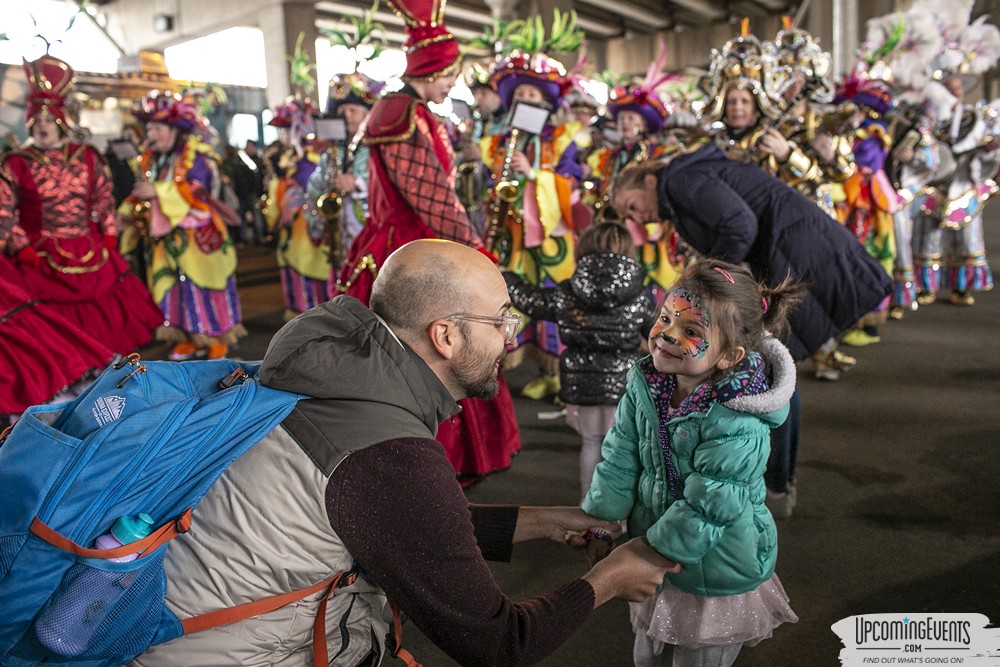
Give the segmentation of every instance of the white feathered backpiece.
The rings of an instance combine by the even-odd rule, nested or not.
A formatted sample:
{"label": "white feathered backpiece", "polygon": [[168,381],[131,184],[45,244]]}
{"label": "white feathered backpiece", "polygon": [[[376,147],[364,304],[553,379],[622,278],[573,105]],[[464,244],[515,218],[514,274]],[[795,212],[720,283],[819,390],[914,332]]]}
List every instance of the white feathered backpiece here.
{"label": "white feathered backpiece", "polygon": [[962,34],[959,40],[960,49],[966,56],[968,71],[975,74],[980,74],[992,68],[1000,57],[1000,30],[996,26],[986,22],[987,16],[981,16],[968,27]]}

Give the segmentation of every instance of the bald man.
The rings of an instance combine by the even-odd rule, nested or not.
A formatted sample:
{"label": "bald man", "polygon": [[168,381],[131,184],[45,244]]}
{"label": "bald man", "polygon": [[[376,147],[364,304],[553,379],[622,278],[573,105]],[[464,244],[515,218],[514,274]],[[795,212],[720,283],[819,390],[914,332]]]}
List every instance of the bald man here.
{"label": "bald man", "polygon": [[[653,593],[667,570],[680,570],[639,539],[624,544],[582,577],[553,592],[517,604],[508,599],[495,583],[484,559],[509,560],[514,542],[543,538],[561,541],[568,530],[617,527],[569,507],[469,506],[440,444],[433,439],[438,424],[458,411],[458,398],[495,396],[500,360],[518,328],[503,277],[487,257],[465,246],[444,240],[419,240],[403,246],[387,259],[373,287],[370,310],[352,297],[340,296],[297,317],[276,334],[262,363],[261,378],[266,385],[311,396],[262,441],[227,470],[199,506],[193,530],[170,543],[166,559],[168,606],[180,619],[314,585],[341,571],[359,571],[361,576],[328,599],[326,643],[331,665],[378,665],[393,646],[385,596],[461,665],[528,665],[543,659],[582,625],[594,608],[615,597],[640,601]],[[141,665],[312,665],[312,626],[321,593],[270,613],[157,645],[135,662]]]}

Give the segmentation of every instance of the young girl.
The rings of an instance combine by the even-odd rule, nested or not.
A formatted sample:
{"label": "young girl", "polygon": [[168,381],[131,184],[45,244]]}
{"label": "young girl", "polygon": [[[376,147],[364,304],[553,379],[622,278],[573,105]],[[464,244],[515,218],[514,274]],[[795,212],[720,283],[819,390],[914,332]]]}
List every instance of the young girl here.
{"label": "young girl", "polygon": [[555,287],[539,287],[528,283],[512,271],[505,274],[513,306],[531,318],[558,323],[559,337],[566,347],[560,358],[560,397],[567,407],[567,421],[581,436],[580,472],[581,498],[587,494],[595,467],[600,460],[601,443],[614,422],[615,407],[625,390],[628,371],[640,357],[639,348],[654,319],[655,307],[644,286],[645,272],[633,258],[635,250],[627,227],[617,223],[603,223],[588,228],[581,236],[576,249],[576,268],[571,278]]}
{"label": "young girl", "polygon": [[763,473],[768,456],[770,429],[785,420],[795,381],[795,367],[788,351],[772,334],[783,334],[788,308],[801,297],[803,286],[784,283],[772,288],[761,286],[746,272],[727,262],[706,259],[688,267],[666,296],[649,336],[650,356],[640,361],[629,374],[628,386],[615,414],[615,424],[605,439],[591,488],[582,505],[585,512],[606,520],[627,520],[632,535],[644,535],[658,552],[683,566],[679,573],[666,575],[661,592],[644,602],[630,604],[635,637],[635,665],[731,665],[743,645],[755,645],[781,623],[798,621],[774,570],[777,549],[775,522],[766,508]]}

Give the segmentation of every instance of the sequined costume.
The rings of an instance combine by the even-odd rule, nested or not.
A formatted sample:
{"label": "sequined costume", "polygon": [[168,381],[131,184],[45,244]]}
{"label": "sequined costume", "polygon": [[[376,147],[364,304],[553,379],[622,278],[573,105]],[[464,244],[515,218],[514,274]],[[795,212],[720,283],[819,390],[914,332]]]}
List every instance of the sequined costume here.
{"label": "sequined costume", "polygon": [[118,252],[112,183],[104,158],[91,146],[71,141],[75,129],[67,113],[66,99],[73,87],[74,73],[67,63],[47,55],[24,65],[29,90],[25,107],[25,124],[32,138],[25,146],[2,157],[0,164],[0,253],[13,258],[22,285],[33,298],[41,300],[76,327],[87,331],[116,353],[126,354],[149,342],[162,319],[149,295]]}
{"label": "sequined costume", "polygon": [[[331,142],[321,156],[319,164],[310,177],[307,186],[306,216],[312,229],[324,229],[329,247],[330,268],[328,289],[331,296],[338,294],[336,282],[349,248],[362,229],[368,214],[369,148],[360,144],[367,117],[383,86],[358,72],[331,77],[325,118],[340,118],[344,129],[344,139],[327,139]],[[337,186],[337,180],[344,181],[345,174],[353,181],[353,187]],[[339,214],[336,210],[339,201]]]}
{"label": "sequined costume", "polygon": [[[338,146],[333,149],[334,159],[340,163],[347,165],[349,174],[354,176],[356,185],[353,192],[341,193],[343,209],[339,218],[327,231],[328,234],[337,233],[340,239],[335,243],[336,251],[331,247],[330,295],[336,294],[335,282],[340,268],[351,245],[360,232],[368,216],[368,191],[369,171],[368,166],[369,150],[367,146],[358,146],[352,156],[345,160],[343,146]],[[319,163],[310,176],[307,186],[306,205],[306,215],[311,228],[323,227],[328,224],[317,207],[316,202],[325,193],[329,192],[326,175],[330,169],[330,152],[324,152],[320,157]]]}
{"label": "sequined costume", "polygon": [[[161,339],[172,341],[190,339],[199,347],[218,341],[229,345],[245,334],[236,284],[237,255],[224,218],[218,207],[219,169],[214,150],[193,134],[180,142],[173,152],[158,154],[148,148],[141,157],[141,170],[149,173],[156,195],[151,204],[147,250],[147,279],[151,293],[163,313],[165,331],[160,334]],[[124,207],[132,208],[127,199]]]}
{"label": "sequined costume", "polygon": [[[425,238],[443,238],[481,249],[483,243],[459,201],[455,190],[456,160],[448,135],[413,87],[405,84],[402,90],[383,96],[371,109],[362,144],[369,147],[369,218],[350,248],[338,280],[338,289],[368,304],[375,275],[391,252],[410,241]],[[462,412],[441,424],[436,436],[464,486],[490,473],[508,468],[521,446],[512,399],[502,374],[498,395],[490,401],[472,398],[461,400]],[[444,2],[428,5],[398,0],[407,17],[407,68],[403,76],[431,82],[458,67],[459,47],[443,22]]]}
{"label": "sequined costume", "polygon": [[869,254],[880,262],[887,272],[891,275],[896,252],[893,225],[893,217],[898,208],[898,196],[884,170],[884,164],[891,142],[886,125],[881,121],[869,119],[856,130],[853,150],[856,166],[855,174],[842,185],[845,199],[837,204],[838,219],[853,233]]}
{"label": "sequined costume", "polygon": [[[899,195],[899,208],[893,216],[894,233],[896,242],[896,255],[893,269],[894,291],[889,305],[896,311],[895,317],[900,317],[905,310],[913,310],[918,307],[917,296],[918,285],[915,275],[913,255],[913,232],[915,221],[923,215],[916,200],[918,196],[922,200],[927,193],[923,189],[934,177],[941,164],[940,145],[922,119],[920,122],[902,124],[897,129],[893,150],[887,163],[887,172]],[[901,144],[910,146],[914,153],[912,159],[906,164],[894,157]]]}
{"label": "sequined costume", "polygon": [[[518,198],[507,207],[493,252],[499,256],[501,266],[522,276],[529,284],[550,287],[569,278],[574,270],[574,206],[579,204],[579,182],[583,172],[576,160],[576,147],[572,137],[576,131],[576,123],[547,127],[543,134],[529,139],[524,152],[534,166],[536,179],[521,178]],[[547,354],[557,357],[561,351],[557,328],[550,323],[529,321],[519,336],[517,346],[534,345]],[[494,183],[498,180],[510,134],[485,139],[484,163],[492,170]]]}
{"label": "sequined costume", "polygon": [[[519,131],[518,146],[509,145],[514,131],[482,139],[483,163],[490,169],[494,184],[504,180],[517,184],[513,201],[502,201],[494,186],[487,206],[486,239],[494,241],[491,250],[500,258],[500,266],[519,274],[529,285],[552,286],[569,278],[573,274],[575,235],[590,219],[589,209],[580,201],[580,187],[583,171],[577,160],[577,147],[574,140],[580,126],[575,122],[553,126],[551,117],[539,135]],[[523,85],[535,88],[549,108],[559,107],[566,73],[561,64],[540,53],[532,54],[514,50],[493,69],[492,81],[500,96],[502,107],[509,111],[514,106],[514,92]],[[562,351],[557,328],[553,323],[527,321],[518,338],[516,348],[534,347],[533,353],[540,353],[539,364],[550,374],[555,373],[554,362]],[[531,167],[528,173],[514,172],[506,159],[518,152],[523,153]]]}
{"label": "sequined costume", "polygon": [[330,252],[324,224],[316,218],[307,216],[308,207],[307,185],[320,160],[320,156],[306,139],[306,135],[312,131],[312,107],[301,100],[293,98],[277,108],[270,125],[287,129],[284,140],[287,145],[277,158],[276,177],[268,183],[268,204],[263,211],[269,229],[277,233],[277,259],[280,273],[286,320],[330,299],[329,280],[331,272]]}
{"label": "sequined costume", "polygon": [[[114,203],[110,180],[103,159],[92,146],[83,144],[63,143],[45,151],[30,145],[5,157],[0,167],[8,184],[0,186],[0,246],[5,254],[13,258],[22,283],[30,294],[48,304],[61,316],[119,354],[127,354],[152,340],[155,329],[163,320],[145,287],[132,273],[117,249]],[[34,262],[25,261],[28,254],[38,257]]]}
{"label": "sequined costume", "polygon": [[455,158],[448,136],[424,102],[413,89],[404,87],[402,91],[384,96],[372,110],[363,144],[369,147],[369,219],[351,247],[339,277],[339,290],[367,303],[374,277],[387,256],[403,244],[421,238],[443,238],[475,247],[482,247],[480,237],[469,221],[455,191]]}
{"label": "sequined costume", "polygon": [[949,289],[961,293],[988,290],[993,287],[992,273],[986,257],[983,230],[982,207],[997,188],[994,177],[1000,167],[1000,149],[983,150],[991,134],[980,108],[965,104],[960,111],[960,120],[957,125],[949,123],[940,128],[938,136],[949,153],[928,189],[916,197],[912,205],[915,213],[913,235],[915,272],[919,291],[931,297],[939,289]]}

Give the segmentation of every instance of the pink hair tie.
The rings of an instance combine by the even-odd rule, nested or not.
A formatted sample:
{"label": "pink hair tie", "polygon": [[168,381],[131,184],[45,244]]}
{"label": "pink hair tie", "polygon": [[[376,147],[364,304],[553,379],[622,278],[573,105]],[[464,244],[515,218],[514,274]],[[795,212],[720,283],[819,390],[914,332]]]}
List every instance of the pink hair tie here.
{"label": "pink hair tie", "polygon": [[762,297],[762,303],[763,313],[767,314],[768,310],[768,304],[765,297],[763,295]]}
{"label": "pink hair tie", "polygon": [[729,272],[724,269],[720,267],[713,267],[713,269],[723,275],[730,283],[735,284],[735,282],[732,276]]}

